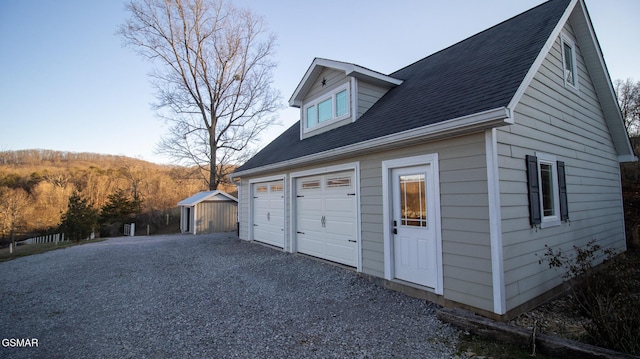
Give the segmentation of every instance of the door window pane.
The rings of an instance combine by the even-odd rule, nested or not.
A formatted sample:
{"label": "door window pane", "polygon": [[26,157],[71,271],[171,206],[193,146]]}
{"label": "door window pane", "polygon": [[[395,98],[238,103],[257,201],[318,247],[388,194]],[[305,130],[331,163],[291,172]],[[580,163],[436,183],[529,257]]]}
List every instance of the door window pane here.
{"label": "door window pane", "polygon": [[351,177],[346,176],[348,177],[336,177],[327,179],[327,188],[351,187]]}
{"label": "door window pane", "polygon": [[427,227],[427,211],[426,207],[425,174],[417,174],[415,175],[404,175],[400,176],[400,207],[401,225],[410,226]]}
{"label": "door window pane", "polygon": [[302,190],[307,190],[318,189],[321,187],[321,183],[320,180],[316,179],[312,180],[306,180],[302,181]]}

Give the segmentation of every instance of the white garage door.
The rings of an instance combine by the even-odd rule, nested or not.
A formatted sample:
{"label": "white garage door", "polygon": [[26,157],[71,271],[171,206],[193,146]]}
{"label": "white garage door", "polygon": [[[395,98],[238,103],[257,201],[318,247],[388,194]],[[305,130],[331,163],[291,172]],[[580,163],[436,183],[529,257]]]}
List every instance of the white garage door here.
{"label": "white garage door", "polygon": [[351,266],[357,266],[357,240],[356,191],[353,171],[306,177],[296,179],[296,239],[297,251],[303,253]]}
{"label": "white garage door", "polygon": [[253,240],[280,247],[284,247],[284,188],[282,180],[267,182],[255,183],[252,186],[253,205],[252,210],[253,228]]}

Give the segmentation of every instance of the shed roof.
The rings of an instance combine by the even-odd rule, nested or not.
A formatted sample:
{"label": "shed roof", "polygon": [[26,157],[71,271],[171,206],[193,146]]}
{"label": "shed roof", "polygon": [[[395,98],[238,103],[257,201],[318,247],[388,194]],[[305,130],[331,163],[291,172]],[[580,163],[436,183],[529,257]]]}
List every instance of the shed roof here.
{"label": "shed roof", "polygon": [[200,192],[179,202],[178,201],[178,206],[194,206],[199,203],[205,201],[233,201],[238,202],[238,199],[230,195],[225,192],[218,190],[213,191],[206,191]]}

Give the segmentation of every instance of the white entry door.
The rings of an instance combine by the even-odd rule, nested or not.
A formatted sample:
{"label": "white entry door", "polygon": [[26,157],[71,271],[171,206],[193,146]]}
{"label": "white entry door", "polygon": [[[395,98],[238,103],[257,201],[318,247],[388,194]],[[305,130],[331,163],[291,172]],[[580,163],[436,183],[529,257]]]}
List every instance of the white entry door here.
{"label": "white entry door", "polygon": [[284,247],[284,184],[282,180],[277,181],[254,183],[252,190],[252,197],[253,208],[252,212],[253,236],[253,240],[280,247]]}
{"label": "white entry door", "polygon": [[394,276],[399,279],[429,287],[435,288],[437,281],[437,249],[435,227],[435,191],[431,164],[418,166],[392,169],[392,217],[393,223],[392,232],[393,248]]}

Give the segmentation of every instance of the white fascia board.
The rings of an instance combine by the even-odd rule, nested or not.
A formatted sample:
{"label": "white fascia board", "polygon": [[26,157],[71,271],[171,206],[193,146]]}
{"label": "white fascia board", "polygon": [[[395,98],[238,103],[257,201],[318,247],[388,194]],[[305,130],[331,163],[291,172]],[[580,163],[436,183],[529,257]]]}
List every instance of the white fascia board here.
{"label": "white fascia board", "polygon": [[583,40],[581,45],[595,52],[596,56],[595,61],[592,57],[584,56],[587,68],[588,68],[601,103],[602,108],[605,115],[605,119],[612,134],[615,146],[619,153],[619,158],[635,158],[633,148],[629,140],[629,136],[626,129],[613,84],[599,43],[589,15],[584,0],[579,0],[581,17],[579,19],[579,26],[583,26],[588,33],[589,38]]}
{"label": "white fascia board", "polygon": [[514,124],[510,108],[500,107],[495,109],[485,111],[401,132],[314,154],[234,173],[233,178],[253,175],[265,172],[269,172],[302,165],[307,165],[325,160],[329,158],[334,159],[338,156],[346,157],[361,153],[367,153],[375,149],[382,149],[405,142],[418,139],[423,140],[435,140],[471,132],[507,125]]}
{"label": "white fascia board", "polygon": [[521,99],[527,89],[530,85],[535,75],[538,71],[554,44],[556,40],[560,35],[565,23],[567,22],[579,0],[573,0],[567,8],[540,52],[528,72],[509,104],[507,108],[515,109],[515,107]]}
{"label": "white fascia board", "polygon": [[629,155],[622,155],[618,156],[618,162],[622,163],[625,162],[634,162],[638,161],[638,159],[635,155],[631,154]]}

